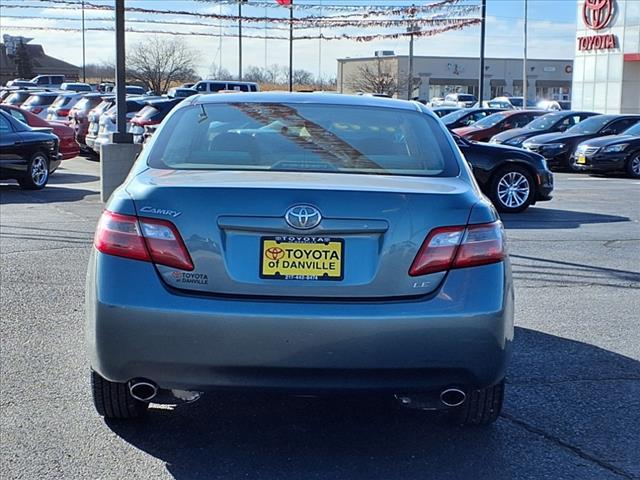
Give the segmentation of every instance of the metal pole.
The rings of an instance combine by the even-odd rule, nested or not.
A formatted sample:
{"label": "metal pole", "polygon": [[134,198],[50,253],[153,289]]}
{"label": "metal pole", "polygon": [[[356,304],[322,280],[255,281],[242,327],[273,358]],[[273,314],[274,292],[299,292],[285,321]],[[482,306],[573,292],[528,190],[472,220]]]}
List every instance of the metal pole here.
{"label": "metal pole", "polygon": [[292,0],[289,6],[290,10],[289,48],[289,92],[293,92],[293,0]]}
{"label": "metal pole", "polygon": [[524,0],[524,41],[523,64],[523,109],[526,110],[527,108],[528,91],[527,84],[527,36],[528,18],[527,20],[528,12],[528,4],[527,0]]}
{"label": "metal pole", "polygon": [[242,72],[242,4],[242,0],[239,0],[238,5],[238,15],[239,49],[239,59],[238,76],[238,80],[241,81],[243,77]]}
{"label": "metal pole", "polygon": [[481,13],[481,28],[480,51],[479,90],[479,107],[483,108],[484,92],[485,62],[485,52],[486,20],[486,0],[482,0]]}
{"label": "metal pole", "polygon": [[85,46],[85,8],[84,10],[85,4],[84,0],[82,2],[82,54],[83,76],[83,82],[86,83],[86,67]]}
{"label": "metal pole", "polygon": [[125,0],[115,0],[115,7],[116,49],[116,95],[117,117],[116,134],[114,134],[114,143],[128,143],[126,133],[126,84],[125,61]]}
{"label": "metal pole", "polygon": [[413,86],[414,54],[414,42],[413,25],[409,28],[413,28],[410,36],[409,57],[409,61],[408,90],[407,96],[408,100],[411,100],[413,96]]}

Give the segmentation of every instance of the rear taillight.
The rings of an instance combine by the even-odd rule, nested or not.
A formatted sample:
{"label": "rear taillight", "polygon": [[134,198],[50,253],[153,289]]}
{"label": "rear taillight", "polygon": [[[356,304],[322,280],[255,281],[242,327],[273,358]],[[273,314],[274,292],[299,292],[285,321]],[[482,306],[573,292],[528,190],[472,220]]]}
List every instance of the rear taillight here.
{"label": "rear taillight", "polygon": [[194,268],[189,254],[175,226],[170,222],[157,219],[138,217],[105,211],[102,215],[97,228],[94,241],[95,248],[103,253],[131,259],[140,260],[190,271]]}
{"label": "rear taillight", "polygon": [[430,232],[417,255],[409,271],[410,276],[418,276],[453,269],[484,265],[498,262],[504,259],[506,251],[504,231],[501,221],[488,224],[436,228]]}
{"label": "rear taillight", "polygon": [[57,116],[64,117],[68,116],[70,110],[61,108],[62,109],[57,109],[56,112]]}
{"label": "rear taillight", "polygon": [[43,109],[43,107],[35,106],[37,107],[31,107],[31,112],[35,114],[39,114]]}

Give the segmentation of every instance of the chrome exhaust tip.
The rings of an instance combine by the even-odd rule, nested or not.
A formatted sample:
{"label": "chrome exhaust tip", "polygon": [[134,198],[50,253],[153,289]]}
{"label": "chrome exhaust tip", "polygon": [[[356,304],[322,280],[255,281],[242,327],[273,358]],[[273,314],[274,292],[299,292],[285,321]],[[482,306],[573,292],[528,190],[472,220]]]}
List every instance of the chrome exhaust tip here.
{"label": "chrome exhaust tip", "polygon": [[449,388],[442,391],[440,395],[440,399],[443,404],[448,407],[456,407],[461,405],[465,402],[466,398],[465,392],[457,388]]}
{"label": "chrome exhaust tip", "polygon": [[148,402],[152,400],[158,393],[158,388],[156,384],[150,381],[146,380],[134,380],[129,383],[129,390],[132,397],[137,400],[144,402]]}

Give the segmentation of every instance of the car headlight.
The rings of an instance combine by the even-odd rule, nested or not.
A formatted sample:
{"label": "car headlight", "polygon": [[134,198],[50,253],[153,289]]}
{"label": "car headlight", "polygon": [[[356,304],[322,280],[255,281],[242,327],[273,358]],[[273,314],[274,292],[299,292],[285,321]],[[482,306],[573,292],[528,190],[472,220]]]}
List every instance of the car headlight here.
{"label": "car headlight", "polygon": [[527,137],[525,136],[517,136],[505,142],[504,143],[508,145],[516,146],[520,146]]}
{"label": "car headlight", "polygon": [[551,144],[547,144],[543,145],[543,148],[546,150],[560,150],[564,149],[566,145],[563,143],[549,143]]}
{"label": "car headlight", "polygon": [[616,153],[623,152],[628,146],[628,144],[616,144],[618,145],[614,145],[604,148],[602,152],[605,153]]}

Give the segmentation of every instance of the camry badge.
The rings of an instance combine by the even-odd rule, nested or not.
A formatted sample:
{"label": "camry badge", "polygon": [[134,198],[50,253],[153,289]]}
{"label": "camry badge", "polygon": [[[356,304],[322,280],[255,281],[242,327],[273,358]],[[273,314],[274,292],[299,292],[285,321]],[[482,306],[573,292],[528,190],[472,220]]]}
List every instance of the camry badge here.
{"label": "camry badge", "polygon": [[314,228],[320,224],[322,217],[317,208],[309,205],[296,205],[287,210],[285,217],[286,222],[292,227],[298,229],[305,230]]}

